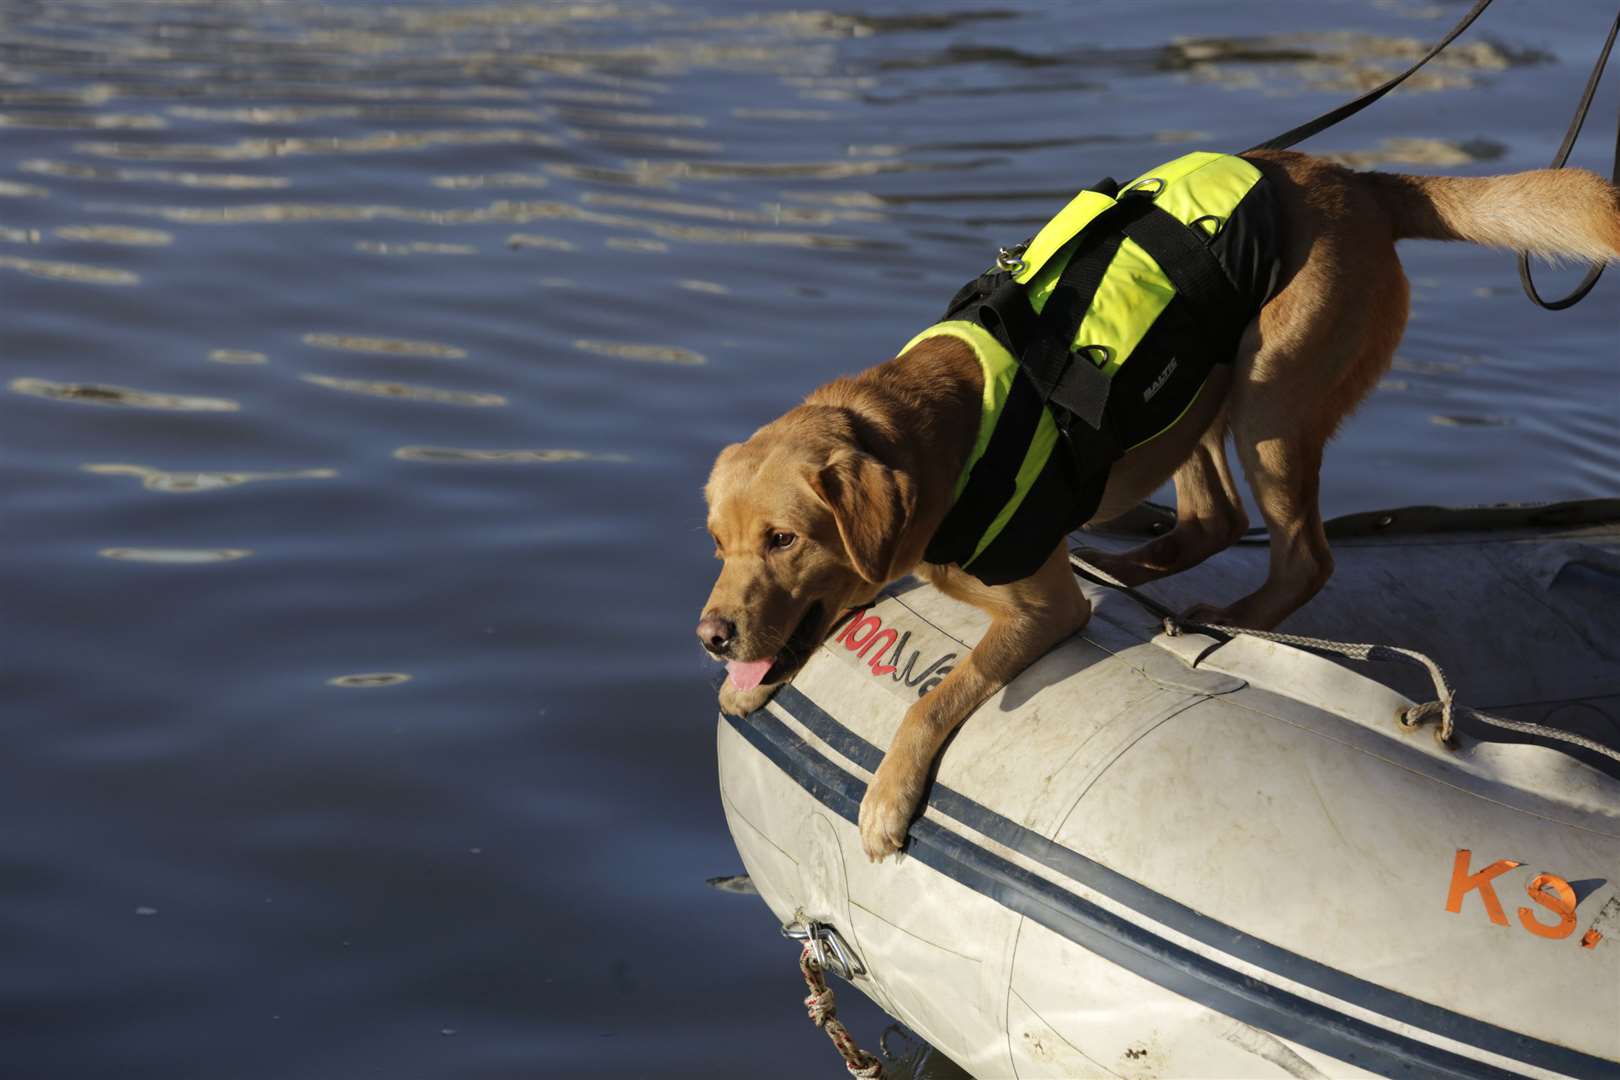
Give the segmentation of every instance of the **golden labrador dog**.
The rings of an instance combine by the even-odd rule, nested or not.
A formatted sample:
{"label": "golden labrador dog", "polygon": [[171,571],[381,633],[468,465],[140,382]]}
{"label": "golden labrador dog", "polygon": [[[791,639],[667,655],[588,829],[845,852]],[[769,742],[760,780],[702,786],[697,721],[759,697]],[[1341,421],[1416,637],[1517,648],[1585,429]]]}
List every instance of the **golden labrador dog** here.
{"label": "golden labrador dog", "polygon": [[[1387,370],[1408,316],[1408,286],[1394,250],[1399,238],[1461,240],[1539,255],[1599,263],[1620,258],[1620,191],[1592,173],[1568,168],[1473,179],[1358,172],[1292,151],[1243,154],[1275,186],[1282,226],[1280,287],[1247,327],[1233,363],[1218,366],[1193,404],[1168,430],[1115,463],[1094,520],[1104,521],[1129,509],[1173,475],[1178,518],[1171,532],[1127,554],[1088,557],[1132,585],[1192,567],[1231,544],[1248,524],[1224,451],[1230,433],[1271,545],[1269,574],[1258,590],[1222,608],[1200,607],[1188,616],[1198,621],[1269,629],[1309,600],[1329,577],[1333,566],[1318,506],[1319,466],[1330,435]],[[944,740],[983,702],[1047,650],[1086,625],[1090,612],[1060,543],[1030,577],[991,588],[958,568],[924,562],[925,550],[951,505],[954,485],[971,451],[981,418],[982,369],[969,347],[950,337],[929,337],[896,358],[818,389],[803,404],[720,453],[706,487],[708,525],[723,565],[696,630],[706,649],[731,667],[719,701],[731,713],[748,714],[794,673],[847,609],[870,602],[884,585],[912,572],[992,617],[980,644],[907,712],[862,802],[858,824],[865,852],[876,861],[900,849]]]}

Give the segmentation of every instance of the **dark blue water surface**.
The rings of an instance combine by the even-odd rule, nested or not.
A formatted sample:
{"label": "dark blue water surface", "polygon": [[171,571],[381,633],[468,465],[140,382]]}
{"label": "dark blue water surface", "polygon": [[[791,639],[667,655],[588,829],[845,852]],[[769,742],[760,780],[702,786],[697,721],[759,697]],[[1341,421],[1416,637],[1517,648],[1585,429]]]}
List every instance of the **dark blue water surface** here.
{"label": "dark blue water surface", "polygon": [[[0,769],[0,1077],[254,1078],[842,1075],[832,1051],[803,1018],[793,953],[757,899],[710,889],[705,878],[739,871],[715,792],[711,673],[690,632],[713,572],[699,489],[713,455],[830,377],[888,357],[1005,243],[1023,238],[1083,184],[1195,150],[1248,146],[1379,80],[1461,13],[1457,2],[1192,3],[933,0],[829,11],[769,2],[319,3],[309,0],[0,0],[0,474],[4,483],[4,748]],[[1416,311],[1396,366],[1329,453],[1326,509],[1613,495],[1619,483],[1616,281],[1562,317],[1529,308],[1503,254],[1421,244],[1406,252]],[[1538,167],[1550,157],[1607,17],[1600,6],[1502,0],[1431,74],[1313,145],[1379,167],[1480,174]],[[844,1014],[869,1039],[883,1019],[849,992]],[[1577,158],[1605,169],[1603,132]]]}

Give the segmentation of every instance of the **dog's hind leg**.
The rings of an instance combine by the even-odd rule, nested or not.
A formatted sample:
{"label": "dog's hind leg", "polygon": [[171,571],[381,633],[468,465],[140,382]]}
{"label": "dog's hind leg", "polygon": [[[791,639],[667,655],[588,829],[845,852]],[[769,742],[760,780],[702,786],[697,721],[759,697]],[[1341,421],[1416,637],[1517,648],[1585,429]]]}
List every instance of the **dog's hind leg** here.
{"label": "dog's hind leg", "polygon": [[1262,313],[1260,341],[1276,342],[1239,355],[1228,408],[1229,428],[1257,507],[1269,533],[1270,561],[1267,579],[1258,590],[1223,609],[1201,606],[1187,613],[1190,620],[1269,630],[1311,599],[1331,576],[1333,564],[1319,506],[1320,470],[1326,441],[1389,367],[1405,321],[1408,290],[1398,263],[1391,257],[1370,262],[1358,281],[1365,310],[1382,315],[1352,322],[1354,308],[1343,302],[1332,307],[1335,317],[1302,323],[1288,311]]}
{"label": "dog's hind leg", "polygon": [[1269,531],[1270,559],[1268,577],[1258,590],[1223,609],[1199,607],[1188,613],[1191,620],[1263,629],[1272,628],[1312,598],[1328,580],[1333,566],[1318,502],[1322,454],[1328,439],[1388,368],[1408,317],[1409,289],[1395,253],[1387,210],[1351,172],[1297,154],[1257,154],[1257,163],[1274,178],[1287,223],[1280,291],[1261,311],[1236,360],[1227,407],[1229,427],[1257,507]]}
{"label": "dog's hind leg", "polygon": [[1319,508],[1319,473],[1324,442],[1305,432],[1266,437],[1243,427],[1234,417],[1234,439],[1255,500],[1269,533],[1270,561],[1267,579],[1259,589],[1224,609],[1198,605],[1186,614],[1190,621],[1264,629],[1273,627],[1312,598],[1332,575],[1333,563]]}
{"label": "dog's hind leg", "polygon": [[1087,548],[1080,552],[1082,558],[1128,585],[1136,585],[1191,568],[1234,543],[1247,529],[1248,521],[1226,460],[1225,444],[1227,424],[1224,412],[1212,422],[1187,460],[1174,473],[1177,523],[1169,533],[1124,553],[1111,553]]}

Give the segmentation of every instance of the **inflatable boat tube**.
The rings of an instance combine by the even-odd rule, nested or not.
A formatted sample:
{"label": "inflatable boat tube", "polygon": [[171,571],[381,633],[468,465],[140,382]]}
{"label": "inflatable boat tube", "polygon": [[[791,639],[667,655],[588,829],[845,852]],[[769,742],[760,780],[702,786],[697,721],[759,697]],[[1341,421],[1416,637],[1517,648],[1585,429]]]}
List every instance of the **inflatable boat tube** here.
{"label": "inflatable boat tube", "polygon": [[[835,929],[853,957],[853,985],[977,1077],[1620,1077],[1620,771],[1612,757],[1534,734],[1463,723],[1452,747],[1397,722],[1407,708],[1434,695],[1422,671],[1344,662],[1258,638],[1165,633],[1162,620],[1124,593],[1083,582],[1095,610],[1086,631],[1050,652],[970,717],[944,752],[925,807],[900,857],[869,864],[853,823],[866,786],[905,710],[971,648],[986,626],[981,614],[915,582],[901,582],[827,641],[788,687],[752,716],[721,716],[717,730],[720,786],[728,823],[755,887],[781,921],[814,920]],[[1334,521],[1335,578],[1285,630],[1422,649],[1447,668],[1462,701],[1496,715],[1578,733],[1599,746],[1620,747],[1620,505],[1606,502],[1492,511],[1401,510]],[[1173,609],[1241,594],[1264,576],[1266,551],[1260,538],[1143,591]],[[1139,537],[1086,535],[1091,546],[1128,546]],[[1143,535],[1165,525],[1148,513]]]}

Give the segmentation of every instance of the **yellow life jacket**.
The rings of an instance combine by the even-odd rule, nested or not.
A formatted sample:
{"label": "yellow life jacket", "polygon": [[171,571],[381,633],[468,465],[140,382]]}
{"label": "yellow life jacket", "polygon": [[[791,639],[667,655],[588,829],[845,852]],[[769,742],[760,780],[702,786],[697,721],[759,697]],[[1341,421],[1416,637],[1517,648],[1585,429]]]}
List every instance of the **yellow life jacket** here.
{"label": "yellow life jacket", "polygon": [[955,563],[990,585],[1016,580],[1035,572],[1061,538],[1094,515],[1112,464],[1121,454],[1162,434],[1192,405],[1215,364],[1232,361],[1244,330],[1276,288],[1280,241],[1274,191],[1259,169],[1241,157],[1195,152],[1160,166],[1120,189],[1109,180],[1080,193],[1025,244],[1004,253],[997,266],[962,288],[942,320],[913,338],[902,353],[923,340],[947,335],[967,344],[978,358],[984,375],[983,408],[977,439],[956,483],[954,503],[924,556],[930,563]]}

